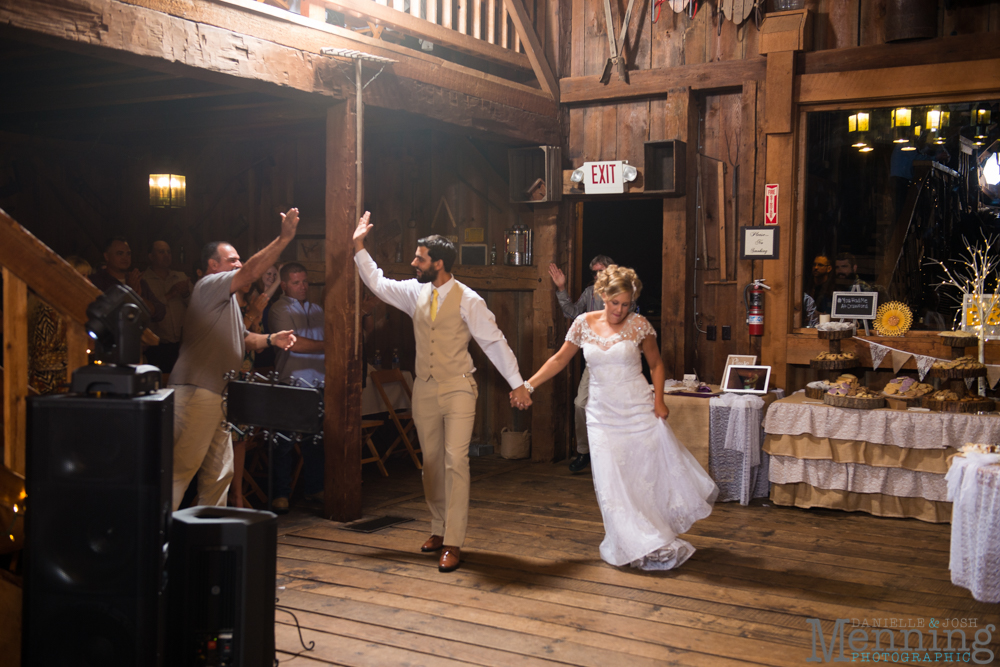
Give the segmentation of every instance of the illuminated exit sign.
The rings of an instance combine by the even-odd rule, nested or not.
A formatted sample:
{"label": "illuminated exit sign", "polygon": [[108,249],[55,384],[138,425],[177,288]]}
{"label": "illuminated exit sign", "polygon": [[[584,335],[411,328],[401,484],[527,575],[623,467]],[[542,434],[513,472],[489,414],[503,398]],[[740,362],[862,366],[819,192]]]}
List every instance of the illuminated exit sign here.
{"label": "illuminated exit sign", "polygon": [[585,162],[582,168],[584,176],[583,182],[585,194],[613,194],[624,193],[623,161],[603,161],[601,162]]}

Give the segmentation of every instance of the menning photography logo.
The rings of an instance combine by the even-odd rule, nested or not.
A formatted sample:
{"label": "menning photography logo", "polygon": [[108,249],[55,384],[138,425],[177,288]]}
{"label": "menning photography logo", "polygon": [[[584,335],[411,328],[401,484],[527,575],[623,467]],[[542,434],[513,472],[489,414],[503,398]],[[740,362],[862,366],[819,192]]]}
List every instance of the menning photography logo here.
{"label": "menning photography logo", "polygon": [[[918,663],[950,663],[991,664],[995,654],[989,647],[995,626],[991,624],[981,625],[973,618],[930,619],[918,618],[837,619],[828,638],[823,630],[820,619],[806,619],[812,629],[812,653],[806,662]],[[845,643],[845,628],[849,630]]]}

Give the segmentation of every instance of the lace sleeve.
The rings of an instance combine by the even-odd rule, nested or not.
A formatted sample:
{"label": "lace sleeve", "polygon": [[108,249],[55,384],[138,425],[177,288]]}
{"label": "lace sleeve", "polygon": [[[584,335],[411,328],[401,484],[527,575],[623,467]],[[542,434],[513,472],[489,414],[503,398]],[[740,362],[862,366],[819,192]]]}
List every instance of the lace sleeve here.
{"label": "lace sleeve", "polygon": [[631,341],[637,346],[641,346],[645,338],[650,335],[656,338],[656,333],[654,329],[647,319],[642,316],[637,314],[633,314],[632,319],[626,331],[623,331],[622,337]]}
{"label": "lace sleeve", "polygon": [[567,333],[565,340],[579,347],[583,347],[585,342],[586,334],[589,330],[585,321],[586,313],[577,316]]}

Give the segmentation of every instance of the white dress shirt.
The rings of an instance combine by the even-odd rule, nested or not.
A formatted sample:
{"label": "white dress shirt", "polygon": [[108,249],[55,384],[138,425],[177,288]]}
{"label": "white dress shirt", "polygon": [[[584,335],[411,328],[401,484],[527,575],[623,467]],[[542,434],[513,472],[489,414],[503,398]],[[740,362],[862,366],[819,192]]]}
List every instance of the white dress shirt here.
{"label": "white dress shirt", "polygon": [[[467,325],[472,336],[486,355],[513,389],[523,386],[524,382],[519,370],[517,361],[503,334],[496,325],[495,318],[480,295],[463,284],[462,298],[459,305],[461,319]],[[412,317],[415,311],[419,295],[423,285],[415,278],[403,281],[387,279],[366,249],[355,253],[355,262],[359,269],[360,277],[367,287],[381,300],[401,310]],[[437,288],[439,303],[443,303],[456,282],[454,278]]]}

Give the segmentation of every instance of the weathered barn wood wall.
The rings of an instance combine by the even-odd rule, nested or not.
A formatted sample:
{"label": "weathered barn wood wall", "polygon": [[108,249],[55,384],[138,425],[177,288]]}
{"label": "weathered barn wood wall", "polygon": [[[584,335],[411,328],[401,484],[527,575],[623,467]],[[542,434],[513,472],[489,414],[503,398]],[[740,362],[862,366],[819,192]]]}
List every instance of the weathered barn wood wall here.
{"label": "weathered barn wood wall", "polygon": [[[566,148],[567,168],[592,160],[623,159],[643,168],[643,141],[678,138],[687,142],[687,196],[664,200],[663,319],[681,330],[663,329],[660,349],[673,376],[696,371],[703,380],[719,381],[727,354],[762,354],[761,339],[748,337],[742,301],[743,286],[762,274],[762,262],[738,261],[738,226],[761,223],[766,162],[765,113],[766,57],[759,55],[759,32],[752,20],[738,27],[726,20],[720,28],[714,6],[704,3],[693,20],[664,6],[657,24],[652,22],[648,7],[636,5],[624,47],[632,70],[630,85],[619,82],[614,71],[607,87],[597,83],[609,54],[603,4],[600,0],[572,0],[570,58],[561,68],[562,102],[567,105]],[[919,62],[954,62],[984,58],[994,40],[983,34],[1000,32],[1000,2],[939,2],[938,37],[951,39],[885,47],[885,0],[806,0],[814,24],[811,51],[796,56],[795,74],[903,66]],[[728,226],[723,237],[719,233],[718,160],[724,163],[723,207]],[[627,2],[612,2],[613,21],[617,29]],[[726,277],[720,274],[720,239],[726,239]],[[784,297],[768,301],[782,315],[789,306]],[[710,342],[700,330],[715,324],[718,338]],[[721,341],[723,325],[732,326],[732,341]],[[790,232],[793,214],[789,210],[783,219]],[[694,283],[696,233],[699,259]],[[697,290],[697,318],[690,299]],[[791,260],[780,260],[783,272]],[[784,346],[784,335],[772,345]],[[732,174],[738,164],[738,181]]]}
{"label": "weathered barn wood wall", "polygon": [[[555,240],[538,239],[549,226],[555,235],[555,223],[541,220],[542,215],[558,215],[558,206],[510,204],[505,147],[434,130],[396,131],[384,130],[370,134],[366,157],[366,201],[375,226],[367,242],[380,266],[397,278],[409,278],[417,239],[432,233],[455,237],[463,244],[467,230],[482,229],[487,250],[496,247],[498,270],[504,261],[504,230],[520,223],[536,231],[536,247],[554,247]],[[472,283],[496,316],[496,321],[517,356],[523,377],[528,378],[545,359],[534,359],[535,335],[549,336],[555,299],[548,280],[538,280],[550,260],[537,255],[533,267],[508,267],[507,272],[525,276],[517,288],[498,280],[496,289]],[[477,346],[471,346],[480,392],[473,441],[498,445],[501,429],[533,430],[534,413],[559,426],[563,422],[551,416],[565,410],[564,400],[528,414],[510,408],[508,395],[510,388]],[[376,306],[377,326],[366,342],[370,356],[378,348],[384,365],[389,363],[394,348],[399,350],[402,368],[414,368],[414,341],[409,317],[390,306]],[[566,434],[557,427],[546,436],[535,434],[532,457],[541,460],[564,455]],[[397,249],[403,262],[395,263]],[[537,286],[538,290],[523,289],[529,285]]]}

